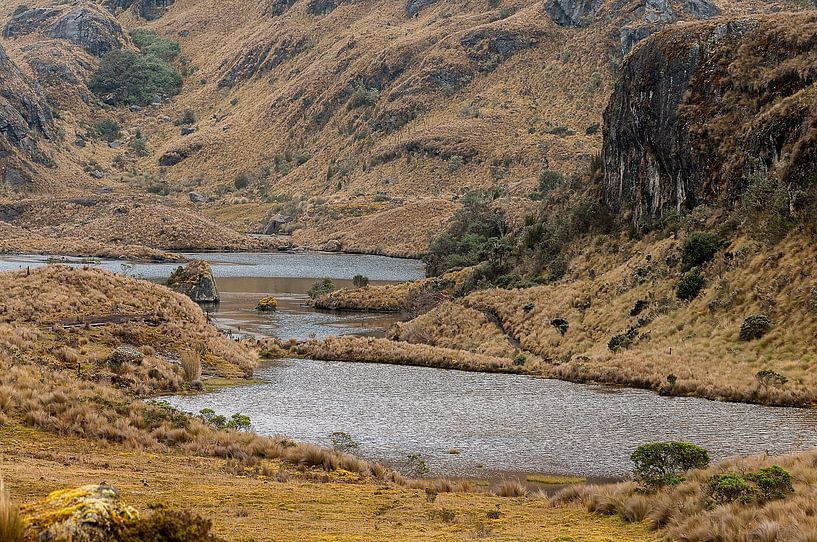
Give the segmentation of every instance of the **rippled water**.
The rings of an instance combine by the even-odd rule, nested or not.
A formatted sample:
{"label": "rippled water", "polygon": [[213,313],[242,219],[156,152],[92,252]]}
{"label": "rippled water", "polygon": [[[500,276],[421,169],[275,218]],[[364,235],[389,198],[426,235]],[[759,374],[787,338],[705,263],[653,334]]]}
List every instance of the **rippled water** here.
{"label": "rippled water", "polygon": [[[648,391],[585,385],[522,376],[460,372],[427,368],[302,360],[285,360],[257,371],[262,384],[221,390],[205,395],[170,397],[169,402],[191,413],[209,407],[226,416],[238,411],[251,417],[256,430],[263,434],[278,434],[316,444],[329,445],[328,434],[344,430],[360,443],[361,456],[394,463],[417,451],[426,457],[434,475],[485,476],[495,472],[541,472],[606,476],[625,475],[629,469],[629,453],[640,443],[659,440],[684,440],[705,446],[714,458],[762,452],[778,453],[817,446],[817,412],[803,409],[776,408],[684,398],[662,397]],[[450,447],[462,451],[457,455],[447,454]]]}

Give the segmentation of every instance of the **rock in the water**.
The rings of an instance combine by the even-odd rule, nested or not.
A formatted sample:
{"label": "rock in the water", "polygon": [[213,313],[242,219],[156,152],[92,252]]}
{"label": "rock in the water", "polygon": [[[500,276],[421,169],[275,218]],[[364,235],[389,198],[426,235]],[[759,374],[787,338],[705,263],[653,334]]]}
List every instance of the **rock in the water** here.
{"label": "rock in the water", "polygon": [[291,222],[291,218],[280,214],[276,214],[270,218],[267,224],[262,233],[266,235],[276,235],[280,233],[283,226]]}
{"label": "rock in the water", "polygon": [[118,490],[108,485],[86,485],[78,488],[56,491],[41,501],[22,507],[21,513],[27,524],[27,533],[31,540],[54,542],[108,542],[116,539],[130,526],[136,523],[139,518],[137,511],[122,502]]}
{"label": "rock in the water", "polygon": [[603,0],[547,0],[545,6],[545,10],[554,22],[560,26],[573,27],[579,27],[589,24],[603,4]]}
{"label": "rock in the water", "polygon": [[194,260],[173,272],[168,280],[167,285],[175,291],[186,295],[194,301],[198,303],[217,303],[221,300],[210,265],[206,261],[198,260]]}

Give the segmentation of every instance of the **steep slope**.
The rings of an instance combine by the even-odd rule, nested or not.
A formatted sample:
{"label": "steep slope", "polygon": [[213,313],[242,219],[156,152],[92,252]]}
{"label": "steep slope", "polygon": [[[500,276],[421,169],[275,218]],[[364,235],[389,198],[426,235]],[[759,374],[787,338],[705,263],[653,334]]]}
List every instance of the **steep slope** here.
{"label": "steep slope", "polygon": [[[513,198],[530,192],[543,168],[568,172],[590,162],[601,146],[600,118],[624,55],[645,37],[670,24],[724,15],[792,9],[793,4],[744,0],[728,3],[705,0],[576,2],[564,0],[531,3],[509,0],[488,2],[412,1],[402,4],[377,0],[353,2],[272,0],[260,3],[200,0],[103,1],[104,9],[87,0],[56,6],[44,0],[20,9],[10,0],[0,4],[9,22],[4,44],[29,77],[41,80],[51,101],[60,104],[59,134],[74,134],[49,146],[55,168],[36,168],[47,194],[66,189],[81,193],[114,185],[117,190],[141,198],[145,191],[160,189],[176,201],[192,207],[246,230],[264,231],[272,217],[288,219],[287,231],[302,229],[294,241],[318,247],[343,237],[341,248],[413,255],[428,249],[428,216],[442,224],[456,208],[457,194],[468,188],[497,187]],[[104,51],[133,48],[125,32],[146,27],[182,44],[177,64],[185,77],[180,95],[144,108],[112,108],[98,103],[85,85]],[[122,147],[93,139],[88,127],[108,117],[122,125]],[[377,234],[369,225],[387,222],[389,213],[401,209],[407,217],[398,234]],[[175,125],[189,109],[192,125]],[[142,138],[144,152],[130,148],[135,138]],[[247,215],[247,203],[259,203]],[[509,198],[504,206],[517,207]]]}
{"label": "steep slope", "polygon": [[[630,211],[633,220],[648,219],[706,203],[733,204],[740,198],[753,172],[772,172],[791,192],[808,190],[815,183],[817,132],[817,68],[815,52],[817,41],[817,15],[780,15],[761,20],[750,18],[683,26],[659,34],[635,51],[626,65],[605,115],[604,158],[606,173],[604,190],[605,200],[614,212]],[[800,204],[792,198],[793,210]]]}

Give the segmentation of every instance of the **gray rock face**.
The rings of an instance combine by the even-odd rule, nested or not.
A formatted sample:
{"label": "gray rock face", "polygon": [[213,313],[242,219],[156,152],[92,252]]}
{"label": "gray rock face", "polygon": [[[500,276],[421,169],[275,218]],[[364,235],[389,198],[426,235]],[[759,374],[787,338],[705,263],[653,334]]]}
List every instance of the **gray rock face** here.
{"label": "gray rock face", "polygon": [[[776,19],[745,19],[719,23],[702,23],[675,26],[647,39],[628,56],[605,114],[603,153],[605,202],[613,213],[628,216],[635,222],[659,217],[670,211],[681,211],[705,203],[728,204],[738,201],[746,185],[745,175],[755,169],[779,172],[780,180],[795,188],[808,182],[817,167],[817,133],[803,128],[817,122],[809,92],[817,80],[808,63],[817,34],[817,15],[787,16],[804,31],[794,39]],[[802,66],[784,77],[775,74],[781,58],[787,58],[793,66]],[[737,64],[758,68],[737,73],[730,67]]]}
{"label": "gray rock face", "polygon": [[191,202],[197,204],[206,202],[206,197],[199,193],[193,191],[188,193],[188,196]]}
{"label": "gray rock face", "polygon": [[427,7],[434,4],[439,0],[408,0],[406,8],[407,16],[410,18],[414,17]]}
{"label": "gray rock face", "polygon": [[136,3],[136,11],[139,16],[148,20],[154,20],[162,16],[170,6],[174,4],[175,0],[104,0],[102,3],[108,10],[115,14],[129,9]]}
{"label": "gray rock face", "polygon": [[168,287],[179,293],[186,295],[194,301],[198,303],[217,303],[221,300],[212,271],[209,264],[205,261],[195,260],[185,266],[177,268],[171,275],[167,283]]}
{"label": "gray rock face", "polygon": [[573,27],[577,27],[585,25],[592,21],[596,14],[603,4],[603,0],[547,0],[545,6],[545,10],[554,22],[560,26]]}
{"label": "gray rock face", "polygon": [[102,10],[93,10],[86,7],[78,7],[59,18],[49,32],[49,37],[63,39],[80,46],[94,56],[102,56],[112,50],[121,48],[126,40],[125,35],[119,23]]}
{"label": "gray rock face", "polygon": [[9,58],[4,50],[0,45],[0,152],[4,146],[3,141],[12,147],[29,153],[36,149],[36,138],[42,136],[49,137],[53,129],[53,114],[44,96],[30,86],[18,68]]}
{"label": "gray rock face", "polygon": [[278,35],[270,42],[259,43],[249,48],[222,65],[225,72],[218,84],[219,88],[229,88],[239,82],[248,80],[258,75],[269,72],[291,58],[308,49],[311,40],[304,36]]}
{"label": "gray rock face", "polygon": [[311,0],[308,5],[307,8],[308,13],[315,15],[325,15],[335,10],[341,5],[354,3],[354,0]]}
{"label": "gray rock face", "polygon": [[126,41],[126,36],[118,22],[108,13],[98,8],[93,3],[67,9],[63,7],[50,8],[18,9],[6,25],[3,34],[7,38],[18,38],[38,31],[51,38],[66,40],[83,48],[92,55],[101,56],[114,49],[121,48]]}

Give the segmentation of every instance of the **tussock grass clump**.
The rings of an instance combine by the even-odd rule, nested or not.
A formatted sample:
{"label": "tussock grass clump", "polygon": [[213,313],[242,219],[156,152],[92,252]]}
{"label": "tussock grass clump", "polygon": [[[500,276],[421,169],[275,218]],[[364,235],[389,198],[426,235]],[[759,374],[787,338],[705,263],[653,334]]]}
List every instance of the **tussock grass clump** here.
{"label": "tussock grass clump", "polygon": [[496,495],[503,497],[519,497],[526,496],[528,492],[526,486],[518,480],[503,480],[491,491]]}
{"label": "tussock grass clump", "polygon": [[9,494],[6,489],[2,475],[0,475],[0,541],[7,542],[23,542],[24,538],[25,530],[24,524],[19,514],[19,510],[12,502]]}

